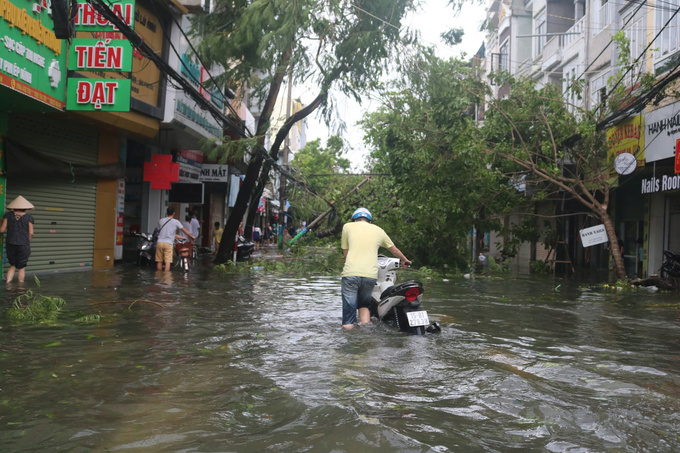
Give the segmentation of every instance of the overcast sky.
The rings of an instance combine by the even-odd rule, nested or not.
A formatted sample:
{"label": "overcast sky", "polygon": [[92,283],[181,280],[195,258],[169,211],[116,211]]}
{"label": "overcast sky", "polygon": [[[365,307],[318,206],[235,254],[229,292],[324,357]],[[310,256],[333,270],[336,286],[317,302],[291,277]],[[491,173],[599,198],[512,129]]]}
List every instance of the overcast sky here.
{"label": "overcast sky", "polygon": [[[479,31],[480,26],[485,16],[485,6],[467,3],[459,15],[455,15],[452,7],[447,4],[447,0],[425,0],[423,9],[418,13],[406,19],[404,25],[420,31],[422,43],[435,47],[438,56],[443,58],[458,57],[464,52],[467,58],[471,58],[481,46],[484,40],[484,33]],[[375,107],[376,103],[367,99],[361,106],[348,99],[339,97],[335,93],[339,114],[347,125],[347,131],[343,136],[353,149],[347,157],[353,162],[353,167],[362,168],[366,152],[362,140],[362,133],[355,124],[362,116],[363,112]],[[324,145],[330,133],[333,133],[313,115],[308,120],[308,141],[319,138]],[[440,34],[452,28],[463,28],[465,33],[463,41],[460,45],[453,47],[444,44],[440,38]],[[309,100],[302,95],[302,103],[309,103],[315,94],[308,91]]]}

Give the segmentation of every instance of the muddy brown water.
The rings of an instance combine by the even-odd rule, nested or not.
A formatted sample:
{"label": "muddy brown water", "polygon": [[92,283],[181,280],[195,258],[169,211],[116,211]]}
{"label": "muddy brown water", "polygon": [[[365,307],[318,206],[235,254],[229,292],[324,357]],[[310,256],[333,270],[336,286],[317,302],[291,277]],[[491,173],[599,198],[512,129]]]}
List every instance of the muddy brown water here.
{"label": "muddy brown water", "polygon": [[[538,279],[452,279],[446,282],[425,281],[424,307],[443,327],[439,336],[407,337],[381,325],[341,331],[339,278],[309,276],[304,278],[257,271],[230,276],[203,266],[186,274],[125,266],[108,271],[41,276],[41,293],[65,298],[68,310],[107,315],[100,324],[83,326],[14,326],[0,318],[0,450],[4,452],[174,451],[181,452],[385,452],[641,452],[680,452],[680,327],[677,294],[617,291]],[[22,290],[15,285],[0,288],[5,309]],[[37,289],[32,281],[25,288]]]}

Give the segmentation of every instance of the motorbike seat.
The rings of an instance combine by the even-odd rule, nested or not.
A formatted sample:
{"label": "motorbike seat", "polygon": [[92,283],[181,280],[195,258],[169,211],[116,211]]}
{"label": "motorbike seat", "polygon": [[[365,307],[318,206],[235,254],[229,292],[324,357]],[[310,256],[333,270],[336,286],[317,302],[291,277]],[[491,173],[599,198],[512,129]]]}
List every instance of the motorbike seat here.
{"label": "motorbike seat", "polygon": [[403,293],[409,289],[414,287],[419,288],[421,294],[424,292],[422,283],[415,281],[409,281],[396,285],[392,286],[383,291],[380,297],[380,300],[397,295]]}

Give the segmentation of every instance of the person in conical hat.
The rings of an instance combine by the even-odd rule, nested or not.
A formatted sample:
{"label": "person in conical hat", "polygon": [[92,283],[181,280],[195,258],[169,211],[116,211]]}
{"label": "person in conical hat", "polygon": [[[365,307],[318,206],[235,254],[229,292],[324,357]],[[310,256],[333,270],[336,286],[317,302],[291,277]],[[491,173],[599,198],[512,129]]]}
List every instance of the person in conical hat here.
{"label": "person in conical hat", "polygon": [[5,238],[7,259],[11,266],[8,270],[7,275],[7,283],[11,282],[14,277],[16,270],[18,282],[23,282],[25,277],[25,271],[31,251],[30,246],[34,231],[33,227],[34,223],[33,217],[25,212],[35,208],[32,204],[22,196],[19,196],[7,206],[8,210],[3,217],[2,223],[0,226],[0,233],[7,233]]}
{"label": "person in conical hat", "polygon": [[24,197],[20,195],[6,207],[11,210],[21,210],[25,211],[34,209],[34,205],[24,198]]}

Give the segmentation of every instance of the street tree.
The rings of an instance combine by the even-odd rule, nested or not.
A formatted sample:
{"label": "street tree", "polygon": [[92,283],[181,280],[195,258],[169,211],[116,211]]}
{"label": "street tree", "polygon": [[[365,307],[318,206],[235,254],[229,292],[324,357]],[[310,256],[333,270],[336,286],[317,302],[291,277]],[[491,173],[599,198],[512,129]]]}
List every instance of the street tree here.
{"label": "street tree", "polygon": [[[499,75],[495,82],[508,85],[509,93],[502,99],[492,98],[489,87],[474,77],[469,63],[453,60],[444,61],[432,56],[423,56],[414,63],[407,79],[397,83],[392,92],[386,93],[377,112],[367,116],[364,121],[368,139],[373,148],[374,170],[392,173],[391,188],[400,210],[393,210],[395,225],[404,225],[401,230],[421,255],[428,251],[441,261],[445,256],[436,257],[439,248],[454,256],[470,226],[491,220],[496,215],[514,212],[534,213],[536,204],[555,201],[563,192],[603,223],[609,236],[618,277],[626,278],[614,226],[608,210],[613,180],[610,168],[606,166],[607,153],[606,134],[597,128],[597,118],[566,104],[560,89],[552,85],[540,87],[530,80],[516,80],[506,75]],[[484,122],[476,123],[474,112],[479,103],[486,103]],[[516,225],[512,233],[536,237],[536,231],[528,231],[525,225]],[[500,228],[492,222],[481,228]],[[530,190],[518,191],[519,185]]]}
{"label": "street tree", "polygon": [[486,169],[485,158],[474,149],[472,132],[476,128],[474,110],[484,99],[483,94],[474,93],[471,88],[483,89],[472,77],[473,69],[469,63],[458,60],[440,60],[427,51],[408,63],[407,77],[395,81],[382,96],[381,105],[374,113],[366,115],[362,123],[371,153],[371,168],[373,172],[390,174],[381,185],[372,207],[377,212],[376,216],[408,253],[422,264],[466,267],[470,259],[470,248],[466,241],[471,226],[487,231],[501,227],[496,218],[485,214],[503,212],[515,195],[496,173]]}
{"label": "street tree", "polygon": [[[225,83],[261,100],[261,108],[254,131],[249,131],[250,138],[237,137],[234,141],[226,136],[213,152],[220,153],[223,160],[241,156],[246,151],[249,155],[248,167],[234,206],[225,225],[223,240],[216,262],[227,262],[238,226],[250,205],[260,197],[271,169],[275,168],[282,145],[292,125],[319,109],[328,121],[332,116],[333,102],[329,95],[332,89],[358,100],[388,71],[398,66],[405,47],[415,42],[413,36],[402,30],[401,22],[405,14],[417,7],[417,0],[375,0],[358,2],[345,0],[301,0],[294,2],[286,0],[214,0],[212,12],[198,15],[194,23],[194,33],[201,35],[200,51],[206,65],[220,64],[225,70],[216,83]],[[264,139],[271,123],[274,106],[286,78],[290,78],[293,85],[303,85],[317,93],[312,102],[286,120],[267,150]]]}
{"label": "street tree", "polygon": [[[330,136],[324,148],[319,139],[308,142],[306,146],[296,153],[290,165],[297,182],[291,186],[291,192],[289,196],[295,217],[309,222],[318,217],[324,215],[319,221],[316,228],[317,236],[324,237],[341,230],[341,220],[349,218],[348,212],[352,211],[362,198],[370,197],[370,190],[352,191],[364,178],[350,173],[351,162],[345,155],[347,146],[340,136]],[[321,228],[328,223],[329,229]]]}

